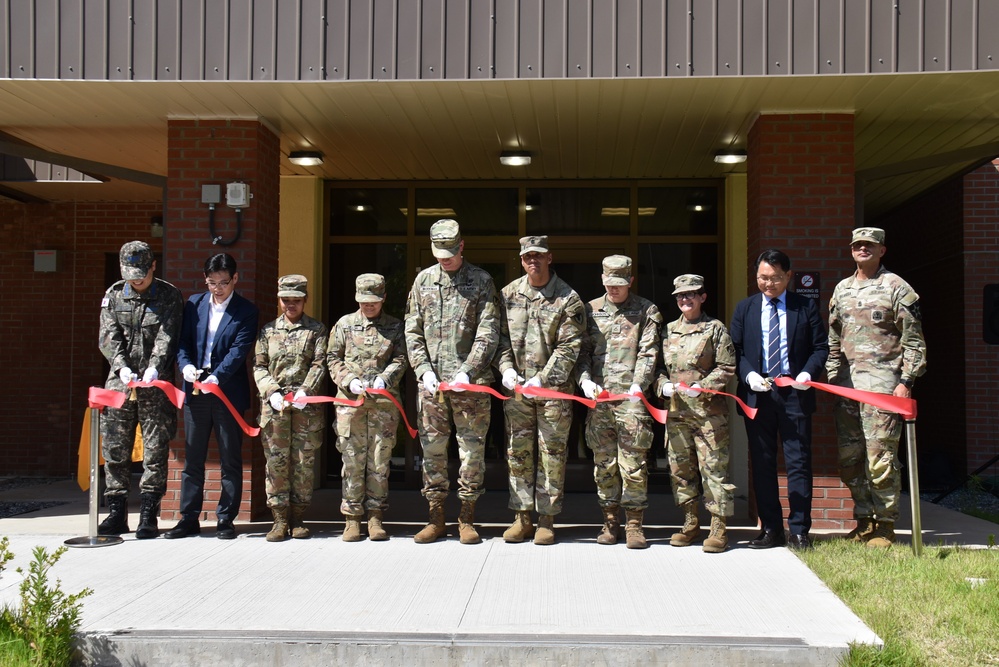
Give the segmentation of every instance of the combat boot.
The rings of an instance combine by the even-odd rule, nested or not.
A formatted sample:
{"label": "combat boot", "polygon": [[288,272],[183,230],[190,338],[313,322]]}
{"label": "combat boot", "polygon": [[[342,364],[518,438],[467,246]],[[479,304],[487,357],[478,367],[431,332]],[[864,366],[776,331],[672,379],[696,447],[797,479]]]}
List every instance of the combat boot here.
{"label": "combat boot", "polygon": [[709,537],[704,540],[702,547],[703,551],[709,553],[720,553],[725,551],[728,547],[728,543],[726,523],[725,517],[712,514],[710,531]]}
{"label": "combat boot", "polygon": [[98,527],[98,535],[119,535],[129,532],[128,521],[127,496],[123,495],[112,495],[106,497],[109,514],[101,523]]}
{"label": "combat boot", "polygon": [[475,501],[463,500],[458,520],[459,538],[461,544],[477,544],[481,542],[481,538],[474,526],[474,515]]}
{"label": "combat boot", "polygon": [[609,545],[613,545],[617,543],[619,538],[620,522],[619,516],[620,508],[617,504],[609,506],[603,507],[604,519],[604,523],[603,528],[596,540],[598,544]]}
{"label": "combat boot", "polygon": [[345,519],[345,528],[341,538],[343,542],[356,542],[361,541],[365,538],[360,529],[360,520],[362,515],[344,515]]}
{"label": "combat boot", "polygon": [[292,504],[290,512],[290,519],[291,537],[297,539],[308,539],[311,535],[310,531],[304,524],[303,517],[309,505],[301,504]]}
{"label": "combat boot", "polygon": [[503,538],[506,542],[513,543],[519,543],[534,536],[535,530],[533,525],[530,511],[516,511],[514,520],[510,527],[503,533]]}
{"label": "combat boot", "polygon": [[860,517],[856,519],[857,525],[852,531],[845,536],[845,539],[855,542],[866,542],[870,539],[875,528],[875,523],[873,518],[867,517]]}
{"label": "combat boot", "polygon": [[139,519],[139,523],[135,533],[136,539],[150,539],[155,538],[159,535],[158,524],[158,516],[160,508],[160,494],[148,493],[141,493],[141,502]]}
{"label": "combat boot", "polygon": [[427,525],[414,536],[414,542],[421,544],[431,543],[444,536],[446,531],[445,527],[443,503],[442,500],[429,500],[429,521]]}
{"label": "combat boot", "polygon": [[626,546],[630,549],[646,549],[648,546],[642,527],[643,515],[643,510],[626,510],[627,525],[626,526]]}
{"label": "combat boot", "polygon": [[384,541],[390,539],[389,535],[383,526],[382,519],[383,517],[382,510],[368,510],[368,517],[367,526],[368,532],[368,536],[371,541]]}
{"label": "combat boot", "polygon": [[555,543],[554,526],[553,528],[554,516],[550,515],[539,515],[539,520],[534,539],[534,544],[539,545],[551,545]]}
{"label": "combat boot", "polygon": [[679,532],[673,534],[670,539],[670,545],[675,546],[682,547],[690,545],[697,540],[699,533],[698,503],[697,500],[691,500],[681,504],[684,511],[684,523]]}
{"label": "combat boot", "polygon": [[867,543],[867,547],[878,548],[890,548],[895,541],[894,522],[890,521],[877,521],[875,529],[871,533]]}
{"label": "combat boot", "polygon": [[271,507],[274,523],[271,529],[267,534],[265,539],[269,542],[278,542],[283,541],[287,538],[289,531],[288,521],[289,507]]}

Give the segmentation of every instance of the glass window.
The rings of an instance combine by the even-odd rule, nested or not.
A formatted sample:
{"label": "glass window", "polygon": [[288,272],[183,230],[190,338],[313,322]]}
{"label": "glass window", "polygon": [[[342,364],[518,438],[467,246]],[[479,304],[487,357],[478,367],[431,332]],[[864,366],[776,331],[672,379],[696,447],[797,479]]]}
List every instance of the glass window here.
{"label": "glass window", "polygon": [[333,188],[330,192],[331,233],[336,236],[395,235],[405,235],[407,231],[407,220],[405,212],[407,199],[407,189],[371,188],[356,189],[352,188]]}
{"label": "glass window", "polygon": [[716,235],[718,231],[718,195],[716,187],[682,187],[678,188],[638,188],[639,224],[639,235]]}
{"label": "glass window", "polygon": [[407,259],[406,244],[334,244],[330,246],[328,274],[332,278],[329,283],[329,315],[327,324],[332,327],[343,315],[356,311],[358,307],[355,298],[355,281],[357,276],[363,273],[379,273],[386,278],[386,299],[382,310],[400,319],[404,318],[407,297],[411,283],[406,273]]}
{"label": "glass window", "polygon": [[630,196],[628,188],[540,188],[528,189],[526,195],[526,230],[528,234],[567,235],[627,235],[630,230]]}
{"label": "glass window", "polygon": [[519,202],[517,188],[417,188],[416,193],[416,217],[415,230],[417,235],[427,235],[433,223],[442,218],[450,218],[458,221],[463,236],[516,235],[518,227],[517,207]]}
{"label": "glass window", "polygon": [[722,291],[719,282],[718,245],[714,243],[674,243],[670,244],[639,244],[637,263],[638,267],[636,285],[639,294],[655,302],[662,312],[665,321],[675,320],[679,315],[672,292],[674,278],[685,273],[699,274],[705,278],[705,288],[708,298],[704,305],[704,311],[714,317],[724,320],[726,314]]}

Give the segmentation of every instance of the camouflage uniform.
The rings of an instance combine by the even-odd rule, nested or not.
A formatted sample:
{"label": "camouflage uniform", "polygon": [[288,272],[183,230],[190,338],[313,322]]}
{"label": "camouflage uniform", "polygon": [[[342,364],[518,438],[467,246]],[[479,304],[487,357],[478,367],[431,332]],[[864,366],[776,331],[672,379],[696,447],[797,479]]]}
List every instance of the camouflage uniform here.
{"label": "camouflage uniform", "polygon": [[[699,498],[703,487],[704,505],[715,516],[730,517],[734,511],[733,493],[735,488],[729,481],[729,448],[728,407],[723,396],[703,393],[690,398],[681,391],[676,391],[671,398],[667,428],[667,446],[674,500],[678,506]],[[663,360],[655,385],[656,393],[660,395],[663,384],[680,382],[718,391],[723,390],[735,371],[735,350],[727,328],[719,321],[702,313],[695,321],[688,322],[684,316],[666,325],[662,340]]]}
{"label": "camouflage uniform", "polygon": [[[606,294],[586,304],[587,331],[576,369],[578,383],[591,380],[611,393],[627,393],[632,384],[639,385],[645,394],[654,380],[662,320],[658,307],[649,300],[633,294],[620,304],[611,303]],[[647,454],[652,442],[651,417],[641,402],[622,401],[615,403],[600,403],[588,413],[586,421],[586,441],[594,455],[594,474],[599,502],[602,507],[622,506],[631,510],[644,510],[647,506]]]}
{"label": "camouflage uniform", "polygon": [[310,396],[318,395],[323,387],[325,372],[324,368],[328,331],[325,325],[303,313],[298,322],[292,323],[283,315],[262,328],[256,341],[253,375],[260,396],[261,414],[260,419],[261,437],[267,461],[265,489],[268,507],[309,506],[313,494],[315,450],[321,445],[325,415],[322,404],[307,404],[303,410],[289,406],[282,411],[275,411],[267,399],[276,392],[283,396],[301,390]]}
{"label": "camouflage uniform", "polygon": [[[909,382],[925,373],[926,351],[921,324],[918,295],[902,278],[881,266],[871,280],[860,280],[855,274],[837,284],[829,303],[829,334],[830,352],[826,367],[830,383],[862,390],[891,394],[901,381]],[[872,518],[892,522],[897,519],[901,477],[897,454],[903,421],[900,415],[843,398],[837,398],[834,411],[839,441],[839,455],[842,481],[850,488],[853,497],[855,518]]]}
{"label": "camouflage uniform", "polygon": [[[156,278],[144,293],[137,292],[126,280],[118,281],[108,289],[104,296],[100,318],[100,348],[111,367],[104,388],[119,391],[128,391],[119,378],[120,369],[128,367],[141,378],[144,370],[150,367],[156,368],[160,380],[172,383],[184,304],[181,292],[170,283]],[[143,472],[140,482],[140,491],[160,496],[165,492],[169,443],[176,433],[177,411],[163,391],[152,387],[135,389],[136,400],[128,400],[121,409],[106,408],[101,419],[102,450],[105,461],[107,496],[127,495],[130,485],[131,458],[137,424],[141,424],[144,451]]]}
{"label": "camouflage uniform", "polygon": [[[438,264],[420,272],[411,288],[405,321],[405,335],[409,361],[418,379],[431,370],[441,382],[451,381],[458,372],[466,373],[473,384],[488,385],[494,380],[490,367],[499,338],[499,315],[495,288],[492,278],[486,271],[464,261],[458,270],[451,275]],[[458,497],[473,502],[483,493],[485,438],[490,424],[490,398],[488,394],[446,392],[435,396],[428,393],[421,381],[417,398],[420,437],[423,450],[423,495],[430,501],[442,501],[449,491],[447,452],[453,418],[460,460]]]}
{"label": "camouflage uniform", "polygon": [[[400,417],[396,407],[385,397],[366,394],[364,405],[357,407],[337,405],[336,413],[337,448],[343,456],[341,513],[348,516],[361,516],[368,510],[387,510],[388,482],[391,454],[394,447]],[[341,317],[334,326],[327,357],[330,375],[339,388],[338,397],[356,399],[348,388],[352,380],[359,379],[369,388],[376,377],[380,377],[389,391],[400,401],[399,386],[406,368],[404,333],[402,321],[384,312],[371,321],[359,311]]]}
{"label": "camouflage uniform", "polygon": [[[502,321],[497,366],[501,373],[511,368],[527,380],[538,376],[542,387],[573,394],[572,372],[581,348],[586,326],[584,304],[573,289],[552,272],[548,283],[539,289],[531,286],[526,275],[510,283],[501,291]],[[524,397],[504,402],[510,494],[509,508],[518,511],[536,510],[540,515],[553,516],[560,512],[563,499],[567,440],[572,418],[572,403],[567,400],[551,400]],[[535,437],[538,442],[538,466],[534,460]]]}

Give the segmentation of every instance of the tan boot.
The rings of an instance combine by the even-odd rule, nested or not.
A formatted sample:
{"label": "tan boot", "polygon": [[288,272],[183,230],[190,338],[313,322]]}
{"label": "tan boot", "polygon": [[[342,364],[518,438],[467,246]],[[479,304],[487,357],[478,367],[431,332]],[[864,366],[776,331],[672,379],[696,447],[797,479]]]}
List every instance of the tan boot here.
{"label": "tan boot", "polygon": [[506,542],[513,543],[519,543],[534,536],[535,530],[532,520],[530,511],[516,511],[514,520],[510,527],[503,533],[503,538]]}
{"label": "tan boot", "polygon": [[875,527],[867,541],[867,546],[874,548],[890,548],[895,541],[894,522],[888,521],[877,521]]}
{"label": "tan boot", "polygon": [[688,546],[695,542],[699,536],[700,531],[699,527],[698,508],[698,504],[697,500],[691,500],[681,504],[684,511],[684,523],[679,532],[673,534],[670,539],[670,545],[681,547]]}
{"label": "tan boot", "polygon": [[703,540],[702,551],[709,553],[721,553],[728,549],[728,543],[726,523],[725,517],[713,514],[712,515],[710,533],[707,539]]}
{"label": "tan boot", "polygon": [[445,535],[445,528],[443,502],[439,500],[431,500],[429,503],[429,521],[427,525],[414,536],[414,542],[421,544],[431,543]]}
{"label": "tan boot", "polygon": [[873,518],[867,517],[858,517],[856,520],[857,524],[855,528],[843,538],[855,542],[866,542],[870,539],[875,528],[875,522]]}
{"label": "tan boot", "polygon": [[642,527],[643,515],[643,510],[626,510],[627,525],[626,526],[626,546],[630,549],[646,549],[648,546]]}
{"label": "tan boot", "polygon": [[343,542],[355,542],[362,541],[364,538],[360,528],[360,523],[361,515],[344,515],[345,519],[345,528],[341,538]]}
{"label": "tan boot", "polygon": [[369,510],[367,524],[368,536],[371,541],[384,541],[391,538],[384,528],[382,522],[383,515],[382,510]]}
{"label": "tan boot", "polygon": [[474,526],[474,515],[475,501],[464,501],[463,499],[458,522],[460,544],[477,544],[481,542],[481,538]]}
{"label": "tan boot", "polygon": [[277,542],[284,541],[287,537],[289,533],[288,519],[289,507],[272,507],[272,513],[274,520],[273,526],[266,536],[266,541],[271,542]]}
{"label": "tan boot", "polygon": [[303,523],[303,516],[309,505],[291,505],[290,517],[291,537],[297,539],[305,539],[309,538],[311,534],[309,529]]}
{"label": "tan boot", "polygon": [[604,523],[603,528],[596,540],[598,544],[609,545],[613,545],[617,543],[619,538],[620,520],[619,516],[620,510],[619,505],[610,505],[602,508],[604,515]]}
{"label": "tan boot", "polygon": [[537,530],[534,539],[534,544],[539,545],[551,545],[555,543],[554,526],[553,528],[554,516],[548,515],[539,515],[539,520]]}

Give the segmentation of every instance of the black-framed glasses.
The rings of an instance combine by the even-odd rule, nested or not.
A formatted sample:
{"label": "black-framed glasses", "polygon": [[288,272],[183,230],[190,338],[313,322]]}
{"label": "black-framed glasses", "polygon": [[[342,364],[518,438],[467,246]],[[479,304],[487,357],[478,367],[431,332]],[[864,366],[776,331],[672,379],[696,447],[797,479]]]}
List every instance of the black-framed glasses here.
{"label": "black-framed glasses", "polygon": [[675,295],[675,299],[678,301],[689,299],[696,299],[700,294],[700,292],[686,292],[680,293]]}
{"label": "black-framed glasses", "polygon": [[206,284],[209,289],[213,289],[224,288],[228,287],[232,280],[230,279],[225,281],[213,282],[215,281],[206,280]]}

